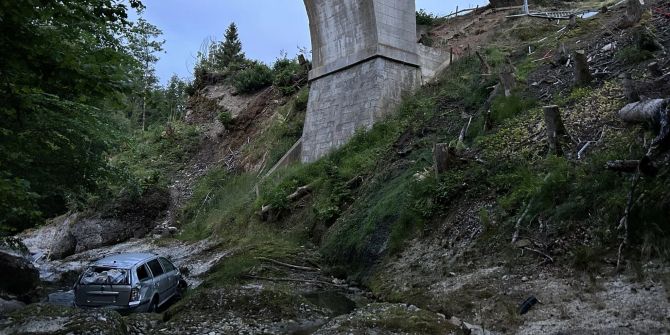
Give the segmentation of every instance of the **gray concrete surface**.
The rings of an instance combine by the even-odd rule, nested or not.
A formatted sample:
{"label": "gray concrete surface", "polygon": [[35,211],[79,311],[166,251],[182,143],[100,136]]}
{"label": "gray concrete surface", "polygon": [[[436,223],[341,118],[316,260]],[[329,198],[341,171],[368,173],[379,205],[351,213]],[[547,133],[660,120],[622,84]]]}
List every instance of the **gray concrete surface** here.
{"label": "gray concrete surface", "polygon": [[347,142],[359,128],[369,128],[376,122],[390,114],[401,99],[402,95],[417,87],[421,82],[420,62],[417,49],[416,36],[415,2],[406,0],[304,0],[310,22],[313,56],[313,68],[310,74],[310,96],[302,141],[302,162],[310,162],[318,159]]}

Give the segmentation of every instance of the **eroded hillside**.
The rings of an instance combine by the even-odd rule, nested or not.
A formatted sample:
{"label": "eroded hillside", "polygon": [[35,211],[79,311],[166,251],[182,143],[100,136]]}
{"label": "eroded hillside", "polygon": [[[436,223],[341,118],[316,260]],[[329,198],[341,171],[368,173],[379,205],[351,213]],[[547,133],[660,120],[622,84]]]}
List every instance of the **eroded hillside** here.
{"label": "eroded hillside", "polygon": [[[617,113],[631,100],[631,86],[640,99],[669,98],[670,7],[664,1],[649,1],[639,22],[621,27],[627,6],[619,4],[590,17],[556,22],[531,17],[505,18],[512,12],[484,9],[450,20],[434,19],[421,40],[454,53],[457,59],[432,82],[405,99],[392,118],[356,135],[351,142],[316,163],[291,166],[266,174],[300,136],[307,98],[307,87],[289,96],[272,87],[251,95],[239,94],[227,83],[207,85],[192,95],[187,123],[198,129],[197,142],[170,180],[170,204],[164,219],[179,230],[175,236],[149,237],[138,243],[170,249],[172,245],[203,246],[178,253],[179,265],[215,260],[194,277],[200,285],[162,314],[121,317],[96,311],[77,311],[35,303],[0,322],[9,333],[29,332],[27,325],[42,322],[75,331],[90,323],[114,333],[432,334],[487,333],[662,333],[670,331],[668,215],[670,211],[668,157],[663,145],[658,155],[649,156],[649,148],[658,131],[622,121]],[[549,137],[544,106],[557,105],[565,131]],[[574,84],[576,50],[583,50],[592,79],[583,85]],[[632,170],[605,168],[612,161],[638,161]],[[602,7],[604,3],[572,2],[555,6]],[[436,149],[447,157],[436,165]],[[642,171],[650,158],[654,173]],[[660,75],[647,68],[656,62]]]}

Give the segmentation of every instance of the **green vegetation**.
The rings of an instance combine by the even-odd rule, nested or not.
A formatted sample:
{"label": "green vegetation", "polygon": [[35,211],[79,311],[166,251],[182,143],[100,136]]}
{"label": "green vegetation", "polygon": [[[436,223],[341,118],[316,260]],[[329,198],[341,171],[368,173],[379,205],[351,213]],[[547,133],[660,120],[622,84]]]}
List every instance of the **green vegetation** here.
{"label": "green vegetation", "polygon": [[259,62],[252,62],[243,69],[236,73],[233,79],[233,83],[238,92],[243,93],[252,93],[269,86],[273,83],[273,72],[268,66]]}
{"label": "green vegetation", "polygon": [[420,10],[416,12],[416,21],[417,25],[433,26],[438,24],[442,22],[442,19],[437,16],[437,15],[430,13],[429,13],[423,9],[420,9]]}
{"label": "green vegetation", "polygon": [[[103,190],[115,177],[105,158],[119,138],[122,128],[118,111],[123,104],[122,95],[129,88],[124,84],[132,79],[131,73],[140,66],[138,60],[126,51],[122,37],[136,34],[127,18],[128,7],[115,0],[94,0],[47,2],[29,0],[18,2],[7,2],[0,5],[0,28],[4,32],[0,38],[0,52],[3,60],[0,65],[0,99],[4,102],[0,108],[0,158],[0,232],[21,230],[39,224],[43,218],[57,215],[85,201],[88,195]],[[134,8],[142,8],[142,3],[134,0],[129,3]]]}
{"label": "green vegetation", "polygon": [[202,50],[198,54],[194,71],[195,75],[194,82],[188,89],[191,94],[209,84],[214,84],[221,81],[233,84],[239,93],[254,93],[273,84],[283,95],[291,95],[300,89],[306,82],[308,67],[300,64],[297,59],[288,59],[285,53],[273,64],[272,68],[261,62],[247,59],[242,50],[242,46],[235,23],[231,23],[225,34],[224,41],[212,41]]}

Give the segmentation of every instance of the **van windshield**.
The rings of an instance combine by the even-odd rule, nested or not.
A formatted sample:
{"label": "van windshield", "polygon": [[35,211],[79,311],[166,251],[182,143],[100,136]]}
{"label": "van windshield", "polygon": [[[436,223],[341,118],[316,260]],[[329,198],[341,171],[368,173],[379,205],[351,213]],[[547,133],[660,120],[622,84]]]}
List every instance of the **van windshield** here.
{"label": "van windshield", "polygon": [[85,285],[94,284],[109,284],[113,285],[122,284],[128,284],[128,271],[125,269],[121,269],[105,267],[89,267],[84,273],[81,278],[80,283]]}

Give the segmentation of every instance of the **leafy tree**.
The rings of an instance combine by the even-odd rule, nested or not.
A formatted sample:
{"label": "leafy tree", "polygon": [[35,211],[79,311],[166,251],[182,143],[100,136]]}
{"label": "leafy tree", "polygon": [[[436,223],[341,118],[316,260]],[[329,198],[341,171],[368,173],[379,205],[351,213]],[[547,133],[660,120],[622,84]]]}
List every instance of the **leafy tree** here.
{"label": "leafy tree", "polygon": [[143,131],[146,130],[147,122],[147,105],[153,90],[157,90],[158,79],[155,72],[155,64],[159,59],[156,54],[163,51],[164,40],[159,40],[158,37],[162,35],[162,31],[142,18],[140,18],[133,26],[127,37],[129,50],[138,64],[134,73],[136,90],[139,94],[135,100],[139,100],[134,105],[138,107],[141,113],[141,127]]}
{"label": "leafy tree", "polygon": [[89,193],[101,189],[113,175],[107,163],[106,157],[117,134],[113,111],[123,104],[122,94],[128,89],[128,73],[136,67],[137,61],[124,50],[124,44],[118,37],[127,34],[131,26],[128,19],[126,2],[136,9],[142,9],[141,1],[133,0],[62,0],[58,1],[23,0],[19,1],[0,1],[0,102],[0,181],[0,231],[16,231],[38,224],[42,218],[63,213],[68,207],[84,201]]}

